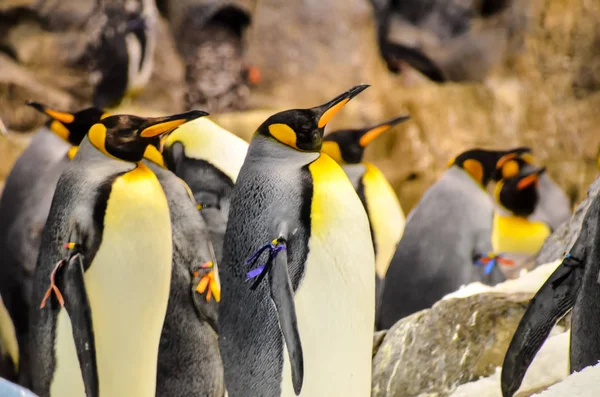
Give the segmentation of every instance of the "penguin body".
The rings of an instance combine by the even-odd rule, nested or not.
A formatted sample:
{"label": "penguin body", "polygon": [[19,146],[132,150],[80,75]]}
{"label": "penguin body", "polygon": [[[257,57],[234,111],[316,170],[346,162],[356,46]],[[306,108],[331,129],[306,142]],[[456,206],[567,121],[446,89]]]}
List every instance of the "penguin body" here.
{"label": "penguin body", "polygon": [[[374,259],[367,218],[363,207],[342,169],[327,154],[319,153],[324,124],[340,107],[366,87],[360,85],[318,108],[281,112],[265,121],[253,138],[235,186],[225,240],[222,265],[223,299],[219,307],[220,344],[225,368],[225,379],[229,396],[303,396],[326,395],[363,396],[370,394],[371,376],[372,322],[374,318]],[[264,268],[251,269],[253,252],[258,261],[263,250],[268,250],[268,258]],[[264,242],[269,243],[255,253]],[[254,284],[246,281],[256,277]]]}
{"label": "penguin body", "polygon": [[544,223],[529,219],[537,207],[540,200],[539,181],[544,174],[546,168],[538,168],[528,167],[528,170],[523,170],[517,175],[499,181],[496,185],[494,195],[497,206],[494,215],[492,238],[493,251],[500,253],[506,258],[513,261],[513,265],[509,268],[501,268],[508,278],[516,278],[520,272],[540,250],[545,240],[551,233],[550,227]]}
{"label": "penguin body", "polygon": [[[222,397],[225,393],[222,362],[220,356],[216,328],[216,300],[203,301],[196,305],[190,287],[192,282],[190,266],[199,267],[212,259],[208,244],[210,244],[205,225],[196,208],[194,199],[189,194],[184,183],[162,165],[148,160],[143,162],[154,172],[164,191],[169,205],[173,243],[173,263],[169,301],[160,342],[158,358],[156,395],[168,397],[199,395],[206,396]],[[155,151],[158,158],[160,154],[154,146],[148,146],[147,151]]]}
{"label": "penguin body", "polygon": [[167,167],[187,183],[193,193],[195,199],[201,207],[200,212],[208,227],[216,254],[218,260],[222,255],[222,247],[228,216],[233,188],[248,149],[248,143],[206,118],[201,118],[181,125],[169,135],[165,141],[164,156]]}
{"label": "penguin body", "polygon": [[507,351],[503,364],[501,376],[501,388],[504,397],[512,397],[519,388],[529,366],[556,323],[572,308],[570,348],[570,373],[577,372],[588,366],[596,365],[600,359],[600,345],[597,334],[600,309],[597,303],[600,299],[599,272],[598,265],[600,261],[600,235],[598,231],[598,220],[600,216],[600,197],[597,196],[588,208],[583,220],[577,239],[554,272],[536,293],[519,324]]}
{"label": "penguin body", "polygon": [[370,224],[376,263],[376,312],[379,311],[384,278],[398,243],[401,239],[405,223],[405,216],[395,192],[381,171],[373,164],[363,161],[363,156],[366,146],[381,134],[389,130],[397,124],[407,120],[409,116],[401,116],[377,125],[361,129],[334,131],[325,137],[322,151],[328,154],[340,164],[353,185],[368,215]]}
{"label": "penguin body", "polygon": [[87,108],[75,113],[60,112],[34,102],[28,104],[49,116],[53,119],[35,134],[30,144],[15,163],[7,179],[0,201],[0,255],[3,259],[0,268],[0,293],[3,297],[8,311],[13,320],[21,350],[21,367],[20,382],[28,386],[28,357],[26,349],[30,298],[33,274],[41,241],[41,236],[50,207],[57,181],[69,162],[72,145],[77,145],[85,135],[91,125],[102,118],[104,113],[101,109]]}
{"label": "penguin body", "polygon": [[191,112],[163,118],[145,119],[132,116],[111,116],[93,125],[74,158],[60,177],[44,231],[35,275],[32,305],[40,304],[40,309],[31,311],[31,349],[36,355],[32,363],[33,391],[43,396],[77,395],[98,396],[147,396],[156,394],[158,350],[168,302],[172,267],[172,236],[168,200],[155,174],[141,161],[147,145],[185,121],[206,114],[201,112]]}
{"label": "penguin body", "polygon": [[495,266],[488,275],[481,266],[473,266],[477,257],[486,255],[492,251],[491,236],[494,204],[484,189],[491,179],[497,162],[506,152],[474,149],[460,154],[442,175],[425,193],[417,205],[408,215],[404,231],[386,275],[380,313],[377,324],[379,329],[388,329],[398,320],[415,312],[430,307],[446,294],[453,292],[463,285],[471,282],[478,281],[493,285],[505,279],[500,270]]}

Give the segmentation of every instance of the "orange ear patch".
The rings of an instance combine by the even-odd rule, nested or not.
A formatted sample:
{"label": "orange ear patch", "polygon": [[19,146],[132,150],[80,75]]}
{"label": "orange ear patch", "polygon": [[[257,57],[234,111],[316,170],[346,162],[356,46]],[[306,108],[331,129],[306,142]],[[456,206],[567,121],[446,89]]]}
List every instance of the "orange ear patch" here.
{"label": "orange ear patch", "polygon": [[483,168],[482,164],[478,161],[473,159],[468,159],[463,162],[463,169],[465,169],[477,182],[482,183],[483,179]]}
{"label": "orange ear patch", "polygon": [[506,179],[514,176],[518,174],[520,168],[518,162],[514,160],[509,160],[509,161],[505,163],[502,167],[502,177]]}
{"label": "orange ear patch", "polygon": [[513,159],[517,157],[517,154],[515,153],[510,153],[506,155],[505,155],[500,158],[496,164],[496,169],[499,169],[503,167],[508,161]]}
{"label": "orange ear patch", "polygon": [[277,140],[282,143],[297,149],[296,142],[296,138],[297,140],[296,134],[292,128],[285,124],[279,123],[275,124],[272,124],[268,126],[269,133]]}

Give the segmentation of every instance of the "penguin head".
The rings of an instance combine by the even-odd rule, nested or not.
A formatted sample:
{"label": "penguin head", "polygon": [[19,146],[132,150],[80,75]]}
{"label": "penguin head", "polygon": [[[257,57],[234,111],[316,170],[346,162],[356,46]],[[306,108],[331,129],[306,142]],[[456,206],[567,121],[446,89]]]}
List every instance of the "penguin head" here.
{"label": "penguin head", "polygon": [[462,153],[454,159],[449,162],[449,167],[455,165],[461,168],[465,171],[482,186],[486,187],[491,180],[495,176],[496,165],[502,157],[511,153],[522,153],[531,150],[528,148],[521,147],[503,151],[478,149],[478,148],[469,150]]}
{"label": "penguin head", "polygon": [[498,160],[493,178],[497,183],[502,179],[506,179],[519,174],[523,170],[527,168],[533,168],[535,164],[534,158],[529,148],[519,148],[503,156]]}
{"label": "penguin head", "polygon": [[74,113],[63,112],[52,109],[45,105],[36,102],[28,101],[26,104],[47,115],[52,119],[49,123],[49,127],[56,135],[75,146],[79,145],[92,125],[110,115],[103,110],[96,107],[89,107]]}
{"label": "penguin head", "polygon": [[152,145],[160,147],[162,138],[184,122],[208,115],[206,112],[195,110],[179,114],[164,117],[146,118],[129,115],[117,115],[108,117],[93,125],[88,132],[88,139],[96,148],[108,156],[126,161],[135,162],[141,161],[148,146]]}
{"label": "penguin head", "polygon": [[328,121],[350,100],[369,86],[367,85],[358,85],[338,96],[325,104],[313,108],[305,109],[294,109],[288,110],[275,114],[270,117],[258,128],[257,133],[272,139],[280,143],[300,151],[313,152],[320,152],[323,142],[324,128]]}
{"label": "penguin head", "polygon": [[325,136],[321,151],[327,154],[340,164],[357,164],[361,162],[363,158],[365,147],[384,132],[390,130],[393,126],[409,119],[409,116],[401,116],[377,125],[361,129],[347,130],[340,130],[332,132]]}
{"label": "penguin head", "polygon": [[512,213],[517,216],[527,217],[533,213],[539,200],[538,185],[539,176],[546,171],[545,167],[537,167],[524,170],[516,175],[503,179],[497,183],[494,192],[494,198],[500,205]]}

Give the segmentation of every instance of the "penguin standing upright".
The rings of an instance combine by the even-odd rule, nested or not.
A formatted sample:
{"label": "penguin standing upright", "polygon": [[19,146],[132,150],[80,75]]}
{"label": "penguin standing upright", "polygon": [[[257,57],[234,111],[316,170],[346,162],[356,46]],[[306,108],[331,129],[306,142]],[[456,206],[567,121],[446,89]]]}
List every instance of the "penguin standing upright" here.
{"label": "penguin standing upright", "polygon": [[415,312],[429,307],[445,295],[455,291],[462,285],[475,281],[483,281],[493,285],[505,279],[498,267],[479,267],[474,265],[478,259],[485,258],[492,251],[491,238],[493,211],[493,202],[484,189],[491,180],[498,161],[504,154],[525,150],[519,148],[509,151],[493,151],[477,149],[468,150],[451,161],[447,170],[425,193],[418,204],[408,215],[404,232],[386,275],[380,313],[377,324],[379,329],[388,329],[398,320]]}
{"label": "penguin standing upright", "polygon": [[518,277],[519,273],[540,250],[545,240],[551,233],[549,226],[542,222],[528,219],[534,212],[540,200],[540,193],[538,189],[538,182],[545,171],[543,167],[534,168],[530,166],[528,170],[523,170],[516,175],[501,180],[495,185],[494,196],[497,205],[494,214],[492,234],[492,245],[494,253],[501,253],[507,259],[512,261],[513,265],[508,268],[501,267],[505,275],[512,279]]}
{"label": "penguin standing upright", "polygon": [[203,116],[204,112],[193,111],[168,117],[149,118],[121,115],[108,117],[93,125],[79,147],[76,156],[60,177],[44,231],[35,275],[32,302],[41,308],[31,312],[31,339],[33,391],[42,396],[110,396],[125,395],[134,397],[155,395],[156,389],[159,344],[169,298],[172,267],[172,236],[168,200],[155,174],[141,161],[147,146],[186,121]]}
{"label": "penguin standing upright", "polygon": [[[218,275],[209,245],[210,241],[205,224],[196,207],[196,202],[183,181],[166,169],[160,152],[157,147],[150,145],[146,149],[144,163],[154,172],[164,191],[169,205],[173,244],[173,260],[169,301],[159,347],[156,396],[169,397],[200,395],[210,397],[223,397],[225,392],[223,374],[223,367],[219,351],[216,327],[216,306],[220,296],[220,285],[216,282],[206,292],[206,302],[196,303],[198,292],[190,290],[193,272],[203,273],[196,285],[212,277],[218,280]],[[155,143],[160,147],[160,142]]]}
{"label": "penguin standing upright", "polygon": [[[368,86],[362,85],[353,88],[325,104],[314,108],[287,110],[269,117],[258,129],[252,139],[235,187],[226,231],[221,270],[223,292],[219,310],[219,336],[225,371],[225,380],[229,396],[363,396],[370,395],[372,340],[375,303],[374,256],[367,215],[360,200],[342,169],[327,155],[320,152],[324,127],[334,114]],[[267,263],[255,267],[264,255]]]}
{"label": "penguin standing upright", "polygon": [[570,372],[577,372],[586,367],[596,365],[600,360],[600,341],[598,334],[600,315],[600,288],[599,281],[600,267],[600,234],[598,228],[600,217],[600,197],[596,195],[586,212],[576,241],[566,254],[561,263],[534,296],[519,324],[507,351],[503,364],[501,376],[501,388],[504,397],[512,397],[518,390],[529,366],[554,326],[572,308],[570,347]]}
{"label": "penguin standing upright", "polygon": [[165,140],[163,153],[167,167],[188,184],[199,206],[200,211],[208,227],[218,260],[222,255],[222,245],[228,218],[231,197],[234,185],[245,158],[248,148],[248,143],[205,117],[184,124],[173,131]]}
{"label": "penguin standing upright", "polygon": [[93,71],[90,75],[94,84],[93,102],[95,106],[113,108],[119,105],[123,99],[139,94],[148,82],[151,76],[153,68],[153,60],[156,43],[158,12],[154,0],[140,0],[126,3],[109,3],[102,7],[98,19],[97,38],[91,41],[87,50],[89,67]]}
{"label": "penguin standing upright", "polygon": [[380,170],[374,165],[368,162],[363,162],[363,157],[366,146],[381,134],[399,123],[408,120],[409,116],[401,116],[375,126],[360,129],[335,131],[326,135],[323,144],[322,152],[326,153],[342,166],[358,194],[369,218],[376,262],[376,301],[377,313],[383,287],[383,281],[396,247],[401,238],[405,223],[405,216],[394,190]]}
{"label": "penguin standing upright", "polygon": [[[551,178],[547,173],[542,173],[539,177],[537,184],[537,188],[539,192],[539,201],[534,212],[531,216],[532,220],[543,222],[549,225],[552,230],[556,230],[564,223],[570,219],[572,214],[570,200],[564,191]],[[517,175],[522,169],[529,170],[536,168],[535,161],[530,149],[520,153],[510,153],[499,160],[494,180],[498,181],[502,178]]]}
{"label": "penguin standing upright", "polygon": [[62,172],[67,166],[76,147],[83,138],[91,126],[105,115],[101,108],[87,108],[74,113],[62,112],[31,101],[29,105],[51,117],[47,126],[43,127],[33,136],[29,145],[15,163],[6,181],[0,202],[0,291],[15,327],[21,350],[21,368],[20,381],[27,385],[28,377],[26,373],[28,366],[27,352],[25,346],[28,339],[28,317],[32,279],[43,230],[50,207],[56,184]]}

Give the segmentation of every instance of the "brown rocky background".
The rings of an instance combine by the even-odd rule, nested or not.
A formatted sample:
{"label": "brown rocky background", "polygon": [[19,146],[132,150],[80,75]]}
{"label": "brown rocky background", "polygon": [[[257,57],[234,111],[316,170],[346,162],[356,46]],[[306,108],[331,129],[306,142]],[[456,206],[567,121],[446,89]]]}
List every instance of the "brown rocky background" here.
{"label": "brown rocky background", "polygon": [[[252,88],[244,110],[212,116],[225,127],[245,138],[275,109],[311,106],[322,102],[357,83],[368,83],[373,86],[359,97],[331,122],[331,129],[375,123],[401,113],[409,112],[413,119],[377,140],[368,151],[367,157],[381,167],[394,186],[407,212],[445,167],[449,159],[462,150],[476,145],[486,147],[531,146],[554,178],[577,200],[583,198],[589,184],[597,174],[596,157],[599,142],[600,74],[600,2],[584,0],[514,0],[502,15],[485,21],[473,21],[472,34],[491,35],[489,50],[494,61],[481,66],[489,70],[485,78],[469,83],[433,83],[411,68],[404,68],[400,75],[389,72],[378,50],[372,7],[368,0],[311,0],[297,1],[260,0],[249,2],[253,20],[244,36],[246,59],[261,70],[262,80]],[[19,7],[29,7],[39,2],[48,7],[49,1],[3,0],[0,4],[0,13],[18,15],[18,26],[9,30],[0,28],[0,43],[9,42],[18,52],[19,63],[0,53],[0,116],[11,131],[7,138],[0,138],[0,179],[4,178],[27,138],[22,132],[32,130],[45,119],[23,105],[25,99],[35,99],[61,108],[76,109],[88,101],[90,88],[85,75],[72,63],[81,49],[82,35],[75,22],[86,12],[66,8],[67,16],[54,23],[64,28],[71,21],[75,27],[48,32],[25,12],[13,12]],[[170,32],[172,26],[161,20],[153,78],[145,91],[122,109],[147,114],[184,110],[184,66]],[[477,67],[476,60],[464,58],[468,67]]]}

